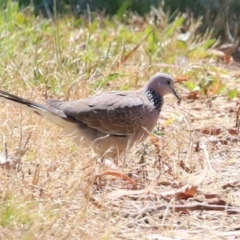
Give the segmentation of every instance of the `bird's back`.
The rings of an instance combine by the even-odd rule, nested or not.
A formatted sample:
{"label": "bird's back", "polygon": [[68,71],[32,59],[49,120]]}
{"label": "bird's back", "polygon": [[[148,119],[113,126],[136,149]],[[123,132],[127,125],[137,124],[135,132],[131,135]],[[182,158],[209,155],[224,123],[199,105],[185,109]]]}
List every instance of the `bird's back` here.
{"label": "bird's back", "polygon": [[127,135],[132,134],[140,129],[146,121],[147,116],[154,113],[158,118],[158,114],[152,102],[149,101],[148,96],[144,92],[134,91],[116,91],[112,92],[105,92],[86,99],[82,99],[77,101],[72,101],[68,102],[55,100],[47,100],[47,106],[50,111],[70,121],[81,122],[92,128],[96,129],[107,134],[122,135]]}

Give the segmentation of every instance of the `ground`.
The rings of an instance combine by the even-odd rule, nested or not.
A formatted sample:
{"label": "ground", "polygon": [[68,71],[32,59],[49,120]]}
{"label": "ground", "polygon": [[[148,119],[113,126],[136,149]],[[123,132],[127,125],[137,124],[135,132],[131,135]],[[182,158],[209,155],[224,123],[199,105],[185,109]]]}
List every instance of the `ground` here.
{"label": "ground", "polygon": [[68,18],[52,21],[13,11],[10,19],[1,18],[1,67],[0,75],[1,89],[31,100],[43,103],[48,98],[53,98],[70,100],[84,98],[100,91],[121,90],[141,88],[146,80],[157,71],[167,72],[175,78],[177,92],[183,97],[179,106],[173,96],[167,97],[157,125],[153,133],[146,142],[137,146],[115,161],[116,168],[100,167],[93,152],[76,145],[68,138],[61,135],[61,129],[36,115],[25,112],[5,103],[0,103],[1,142],[0,195],[0,239],[176,239],[240,239],[240,144],[239,140],[240,110],[239,89],[240,83],[239,64],[227,56],[223,57],[210,51],[216,42],[209,34],[196,37],[195,30],[200,23],[192,21],[188,35],[183,36],[179,30],[184,22],[180,16],[171,24],[163,19],[160,26],[152,26],[150,15],[145,20],[133,15],[127,25],[114,18],[110,20],[100,17],[90,23],[85,19],[79,20]]}

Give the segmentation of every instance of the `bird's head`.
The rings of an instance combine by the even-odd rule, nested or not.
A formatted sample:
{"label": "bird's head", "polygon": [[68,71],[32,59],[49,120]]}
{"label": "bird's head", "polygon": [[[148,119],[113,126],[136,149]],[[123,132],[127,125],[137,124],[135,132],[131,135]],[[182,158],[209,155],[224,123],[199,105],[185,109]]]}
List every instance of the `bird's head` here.
{"label": "bird's head", "polygon": [[167,94],[172,94],[177,98],[180,103],[181,99],[175,90],[174,86],[174,82],[173,78],[169,75],[164,73],[155,73],[157,74],[153,75],[147,83],[145,87],[147,89],[151,89],[159,93],[162,97],[166,95]]}

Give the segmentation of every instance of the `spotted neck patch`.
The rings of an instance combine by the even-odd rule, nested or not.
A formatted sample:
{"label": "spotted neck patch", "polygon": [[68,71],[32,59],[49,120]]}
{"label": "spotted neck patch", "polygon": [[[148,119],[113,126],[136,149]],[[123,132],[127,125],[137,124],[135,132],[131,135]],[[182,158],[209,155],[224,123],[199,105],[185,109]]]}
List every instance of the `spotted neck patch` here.
{"label": "spotted neck patch", "polygon": [[152,89],[147,89],[145,92],[146,95],[148,99],[154,106],[157,111],[160,112],[162,107],[163,101],[163,99],[161,95]]}

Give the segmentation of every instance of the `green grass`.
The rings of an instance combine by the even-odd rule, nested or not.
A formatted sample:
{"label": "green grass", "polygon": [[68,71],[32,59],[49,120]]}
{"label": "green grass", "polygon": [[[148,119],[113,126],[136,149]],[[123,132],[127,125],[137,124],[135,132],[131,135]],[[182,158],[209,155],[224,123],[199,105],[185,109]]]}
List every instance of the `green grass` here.
{"label": "green grass", "polygon": [[[131,176],[141,190],[154,184],[157,193],[173,190],[180,183],[191,182],[203,172],[203,164],[207,161],[206,152],[196,150],[199,142],[206,140],[207,152],[214,169],[208,171],[206,177],[199,186],[200,190],[196,197],[204,193],[217,193],[228,203],[234,206],[239,205],[239,198],[234,189],[223,190],[222,185],[239,180],[239,141],[236,136],[225,135],[235,124],[239,93],[232,89],[240,86],[238,70],[229,67],[208,51],[215,42],[208,31],[204,36],[194,35],[201,21],[192,21],[186,34],[182,34],[180,28],[190,20],[178,15],[173,23],[168,23],[168,16],[163,14],[161,23],[154,25],[150,14],[143,19],[130,13],[128,23],[122,23],[117,16],[110,19],[95,15],[90,23],[87,17],[76,19],[68,15],[54,21],[33,16],[30,9],[20,12],[17,5],[9,3],[7,9],[0,11],[0,88],[4,90],[35,101],[44,102],[45,98],[72,99],[80,99],[101,91],[134,89],[142,87],[149,77],[158,71],[167,72],[177,79],[176,88],[183,98],[182,104],[179,108],[172,98],[166,98],[159,125],[153,133],[161,139],[156,143],[150,141],[134,149],[125,157],[119,159],[117,172]],[[169,202],[159,196],[151,193],[139,196],[126,196],[112,200],[107,193],[119,194],[118,190],[129,188],[125,181],[108,177],[102,178],[102,184],[97,185],[95,180],[99,167],[92,152],[75,145],[68,138],[60,136],[60,129],[32,114],[27,113],[1,102],[0,124],[1,128],[1,148],[4,153],[4,144],[7,143],[10,165],[1,164],[0,173],[0,239],[147,239],[147,235],[155,234],[171,237],[178,236],[180,229],[190,239],[217,238],[219,232],[225,232],[235,228],[234,222],[239,224],[239,217],[234,215],[230,216],[224,212],[195,211],[182,214],[174,211],[158,210],[136,217],[126,216],[126,212],[133,213],[147,206],[160,205],[197,203],[195,198],[186,201],[173,198]],[[209,128],[221,128],[224,134],[217,136],[205,135],[202,130]],[[198,89],[201,99],[190,97],[190,92]],[[221,140],[227,140],[227,145],[214,144]],[[185,163],[190,170],[182,169],[181,160]],[[209,226],[216,227],[209,230]]]}

